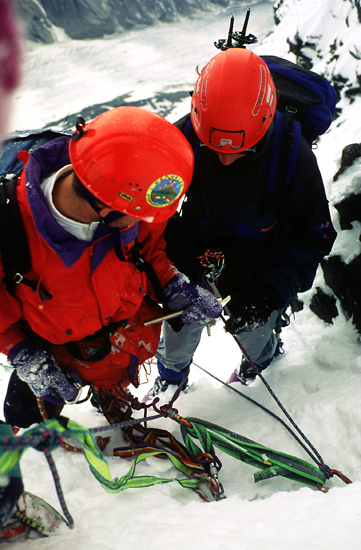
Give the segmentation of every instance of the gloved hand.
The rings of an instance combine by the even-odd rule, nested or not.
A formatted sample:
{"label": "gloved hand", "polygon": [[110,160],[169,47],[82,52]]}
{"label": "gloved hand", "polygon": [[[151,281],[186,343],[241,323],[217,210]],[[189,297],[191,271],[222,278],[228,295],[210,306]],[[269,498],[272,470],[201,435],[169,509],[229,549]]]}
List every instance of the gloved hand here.
{"label": "gloved hand", "polygon": [[212,320],[218,318],[222,311],[222,306],[211,292],[198,286],[191,284],[188,278],[183,274],[178,274],[167,283],[163,290],[164,295],[166,299],[166,304],[171,311],[184,310],[180,318],[182,323],[186,324],[197,323],[206,324]]}
{"label": "gloved hand", "polygon": [[70,402],[75,400],[80,389],[71,383],[50,354],[43,350],[41,346],[30,339],[26,339],[13,347],[8,354],[8,358],[11,364],[16,368],[18,377],[27,384],[36,396],[56,404],[61,405],[66,401]]}
{"label": "gloved hand", "polygon": [[276,288],[266,281],[261,281],[247,290],[247,293],[233,298],[230,303],[232,314],[230,318],[226,321],[225,326],[226,330],[232,334],[236,334],[243,331],[249,332],[265,324],[273,311],[278,310],[281,306],[281,300],[280,295]]}

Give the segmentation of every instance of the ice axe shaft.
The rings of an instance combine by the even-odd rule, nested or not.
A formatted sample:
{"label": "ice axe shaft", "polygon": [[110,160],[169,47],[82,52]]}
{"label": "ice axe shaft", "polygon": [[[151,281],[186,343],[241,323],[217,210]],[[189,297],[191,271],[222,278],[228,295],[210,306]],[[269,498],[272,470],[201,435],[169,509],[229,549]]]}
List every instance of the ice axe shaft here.
{"label": "ice axe shaft", "polygon": [[[171,319],[181,315],[184,311],[184,310],[185,309],[181,310],[164,315],[163,316],[151,319],[144,322],[144,326],[147,326]],[[230,301],[231,297],[227,295],[227,297],[223,299],[221,298],[217,298],[223,307]]]}
{"label": "ice axe shaft", "polygon": [[213,291],[214,294],[219,301],[221,301],[222,304],[225,309],[225,313],[228,315],[230,315],[231,314],[229,310],[229,308],[225,307],[227,305],[231,298],[230,296],[227,296],[227,298],[225,298],[226,302],[223,304],[221,300],[221,296],[219,291],[215,283],[215,280],[211,277],[207,277],[207,274],[206,276],[208,283]]}

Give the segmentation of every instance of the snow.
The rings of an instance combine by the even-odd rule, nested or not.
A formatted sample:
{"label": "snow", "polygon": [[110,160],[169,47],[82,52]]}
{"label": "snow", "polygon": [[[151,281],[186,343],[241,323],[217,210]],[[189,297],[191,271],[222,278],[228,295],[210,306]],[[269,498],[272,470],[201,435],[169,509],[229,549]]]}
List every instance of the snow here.
{"label": "snow", "polygon": [[[317,318],[308,308],[314,289],[302,295],[305,306],[282,332],[285,354],[277,358],[265,373],[265,377],[279,399],[330,467],[341,471],[354,482],[348,486],[336,476],[327,482],[328,492],[323,493],[283,478],[276,478],[254,484],[254,469],[219,451],[223,466],[220,476],[227,498],[219,502],[204,503],[194,492],[174,483],[110,494],[104,491],[91,473],[83,456],[60,449],[53,452],[68,507],[75,521],[73,531],[63,526],[56,537],[25,542],[28,549],[84,550],[146,548],[150,550],[171,547],[176,550],[192,547],[202,550],[238,549],[247,550],[325,550],[358,550],[361,546],[361,406],[361,359],[360,336],[351,322],[340,313],[331,326]],[[226,37],[230,14],[235,13],[235,29],[241,29],[247,4],[236,3],[229,9],[186,22],[144,29],[140,34],[132,31],[107,40],[75,41],[68,40],[58,44],[30,48],[26,55],[24,80],[14,100],[9,130],[37,127],[93,104],[127,93],[133,98],[149,98],[157,91],[191,90],[196,78],[194,67],[205,62],[216,53],[212,41]],[[333,0],[284,0],[281,23],[265,38],[272,25],[272,3],[253,4],[248,31],[265,39],[253,51],[295,58],[288,51],[287,37],[293,39],[296,30],[304,40],[312,36],[319,52],[314,70],[344,75],[352,86],[361,65],[349,52],[360,46],[360,28],[353,2]],[[196,417],[219,425],[272,448],[312,461],[285,429],[269,415],[194,366],[191,371],[189,391],[178,398],[176,405],[181,415]],[[316,153],[324,179],[335,225],[339,229],[337,213],[333,206],[346,190],[359,188],[360,167],[357,163],[333,183],[333,176],[339,167],[343,146],[360,141],[359,118],[361,98],[357,96],[352,104],[342,92],[340,104],[342,113],[319,143]],[[240,361],[240,352],[231,336],[225,333],[221,322],[217,322],[209,338],[205,332],[193,362],[225,381]],[[47,462],[41,453],[29,449],[22,457],[21,466],[26,490],[38,495],[60,510]],[[360,223],[353,223],[353,231],[341,231],[333,249],[348,261],[360,252]],[[87,404],[65,407],[64,414],[88,428],[106,425],[106,420]],[[132,460],[112,457],[112,448],[122,444],[120,433],[106,432],[113,438],[104,452],[113,477],[120,477],[130,470]],[[282,413],[259,379],[253,386],[238,389],[282,417]],[[176,477],[170,462],[150,459],[139,465],[139,473]],[[181,440],[178,425],[168,418],[153,422],[153,427],[164,428]],[[148,383],[146,372],[142,370],[142,385],[133,394],[142,398],[157,373],[154,365]],[[168,117],[172,121],[187,112],[189,101],[179,103]],[[0,367],[1,391],[4,396],[11,369]],[[329,46],[337,41],[339,58],[332,61]],[[314,285],[328,292],[319,269]],[[12,549],[25,548],[22,543],[13,543]]]}

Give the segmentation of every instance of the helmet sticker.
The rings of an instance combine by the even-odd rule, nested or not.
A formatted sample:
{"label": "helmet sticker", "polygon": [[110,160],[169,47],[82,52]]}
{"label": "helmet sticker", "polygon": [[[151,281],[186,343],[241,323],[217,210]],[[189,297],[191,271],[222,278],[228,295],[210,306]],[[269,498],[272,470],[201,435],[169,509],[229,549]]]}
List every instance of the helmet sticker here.
{"label": "helmet sticker", "polygon": [[252,111],[252,116],[257,116],[260,110],[260,108],[263,103],[266,87],[266,71],[264,66],[260,64],[260,85],[257,100]]}
{"label": "helmet sticker", "polygon": [[271,104],[272,92],[272,88],[270,84],[269,83],[268,87],[266,99],[267,104]]}
{"label": "helmet sticker", "polygon": [[151,206],[158,207],[163,207],[168,206],[175,202],[182,194],[184,187],[184,181],[179,175],[165,175],[155,181],[149,188],[146,195],[146,200]]}
{"label": "helmet sticker", "polygon": [[197,92],[199,91],[199,87],[201,82],[201,97],[200,99],[201,107],[204,111],[207,107],[207,93],[208,79],[210,71],[213,67],[215,63],[216,59],[213,59],[203,70],[197,82]]}
{"label": "helmet sticker", "polygon": [[119,194],[119,196],[131,202],[134,202],[134,198],[121,191],[117,194]]}

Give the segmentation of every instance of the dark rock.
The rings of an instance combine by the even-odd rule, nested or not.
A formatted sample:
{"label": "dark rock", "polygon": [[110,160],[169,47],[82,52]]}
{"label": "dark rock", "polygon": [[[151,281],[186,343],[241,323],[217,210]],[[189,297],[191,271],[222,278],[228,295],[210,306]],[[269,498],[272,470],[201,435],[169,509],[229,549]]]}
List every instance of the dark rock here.
{"label": "dark rock", "polygon": [[159,92],[153,97],[135,101],[129,101],[129,94],[125,94],[112,100],[108,100],[104,103],[96,104],[89,106],[83,108],[80,113],[73,113],[64,118],[57,121],[51,121],[44,127],[49,128],[61,127],[70,129],[74,129],[79,114],[88,122],[100,114],[111,109],[122,106],[133,106],[145,108],[155,112],[164,117],[167,117],[173,109],[175,104],[179,102],[185,98],[189,97],[189,92],[183,91],[177,92]]}
{"label": "dark rock", "polygon": [[290,305],[291,311],[292,313],[296,313],[303,310],[304,306],[304,302],[297,297],[292,301]]}
{"label": "dark rock", "polygon": [[342,230],[349,230],[353,228],[351,222],[356,221],[361,221],[361,194],[351,194],[345,198],[339,203],[335,204],[335,208],[339,213],[340,225]]}
{"label": "dark rock", "polygon": [[357,87],[353,87],[345,90],[345,96],[350,100],[350,104],[354,102],[355,100],[355,96],[361,95],[361,87],[359,86]]}
{"label": "dark rock", "polygon": [[357,158],[361,157],[361,143],[355,143],[345,146],[342,152],[340,169],[338,171],[334,176],[333,181],[336,181],[341,174],[349,167],[350,167]]}
{"label": "dark rock", "polygon": [[[361,334],[361,287],[360,283],[361,279],[361,253],[347,265],[340,256],[331,256],[321,262],[326,284],[330,287],[334,294],[340,301],[343,310],[349,319],[352,317],[352,322]],[[326,315],[322,307],[319,307],[320,297],[313,296],[314,308],[310,307],[315,313],[325,320]]]}
{"label": "dark rock", "polygon": [[355,4],[357,12],[358,20],[360,24],[361,22],[361,0],[355,0]]}
{"label": "dark rock", "polygon": [[345,270],[346,292],[346,298],[347,308],[353,318],[352,320],[358,331],[361,333],[361,255],[359,255],[346,266]]}
{"label": "dark rock", "polygon": [[55,40],[52,29],[52,25],[45,11],[39,3],[34,0],[26,0],[18,4],[18,13],[25,23],[26,29],[26,34],[28,39],[36,42],[40,42],[48,44],[52,43]]}
{"label": "dark rock", "polygon": [[325,322],[329,324],[333,324],[333,318],[336,318],[338,315],[338,310],[336,304],[336,300],[334,296],[330,296],[325,293],[321,288],[317,287],[316,294],[312,297],[310,305],[310,309],[321,319]]}
{"label": "dark rock", "polygon": [[[343,306],[346,304],[346,297],[347,293],[345,271],[346,263],[342,260],[341,256],[335,255],[336,256],[331,256],[322,260],[321,265],[323,271],[324,277],[326,283],[336,296],[341,302]],[[349,317],[351,313],[346,309]]]}
{"label": "dark rock", "polygon": [[337,103],[340,101],[341,97],[341,93],[345,86],[348,81],[348,78],[341,76],[343,75],[337,74],[339,75],[333,75],[332,78],[332,82],[331,82],[336,92],[337,98]]}
{"label": "dark rock", "polygon": [[[304,54],[302,50],[306,45],[300,37],[296,34],[293,41],[287,38],[287,42],[289,46],[289,51],[296,56],[296,63],[305,68],[312,71],[313,65],[312,60]],[[308,42],[307,44],[308,48],[310,45]]]}
{"label": "dark rock", "polygon": [[117,28],[117,21],[112,13],[108,2],[100,2],[88,0],[39,0],[42,4],[51,22],[55,25],[64,29],[66,33],[69,37],[75,39],[96,38],[100,38],[107,34],[113,34]]}

